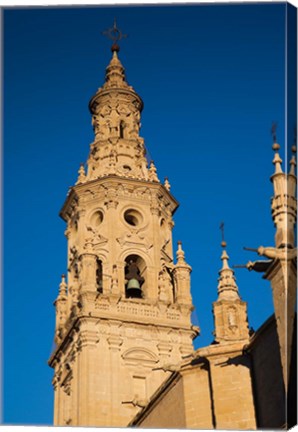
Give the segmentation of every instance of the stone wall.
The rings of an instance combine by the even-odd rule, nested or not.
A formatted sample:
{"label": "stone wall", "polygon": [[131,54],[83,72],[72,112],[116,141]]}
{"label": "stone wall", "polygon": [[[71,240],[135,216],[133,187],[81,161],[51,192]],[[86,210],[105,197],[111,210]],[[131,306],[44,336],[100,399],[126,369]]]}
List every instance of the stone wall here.
{"label": "stone wall", "polygon": [[283,379],[276,325],[274,316],[271,316],[256,333],[251,344],[252,370],[255,401],[256,406],[257,424],[259,428],[268,428],[272,429],[281,428],[285,423],[285,400]]}
{"label": "stone wall", "polygon": [[208,368],[203,366],[203,367],[194,368],[188,371],[183,372],[183,382],[185,398],[185,404],[186,426],[188,428],[209,429],[213,429],[212,401],[210,393],[209,376]]}
{"label": "stone wall", "polygon": [[255,429],[256,427],[254,403],[253,399],[249,360],[248,356],[242,355],[237,355],[226,359],[222,356],[209,362],[210,366],[212,385],[214,406],[215,426],[218,429]]}
{"label": "stone wall", "polygon": [[161,398],[158,398],[149,410],[146,410],[146,415],[136,424],[141,427],[160,428],[186,428],[186,422],[185,413],[183,380],[181,376],[178,376],[176,380],[174,380],[166,390],[167,391],[161,393]]}

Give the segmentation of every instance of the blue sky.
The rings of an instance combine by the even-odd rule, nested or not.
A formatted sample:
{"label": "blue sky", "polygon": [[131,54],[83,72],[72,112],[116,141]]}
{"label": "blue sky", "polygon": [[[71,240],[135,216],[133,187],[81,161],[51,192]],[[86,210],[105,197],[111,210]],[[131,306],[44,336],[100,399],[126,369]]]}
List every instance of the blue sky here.
{"label": "blue sky", "polygon": [[[221,243],[220,222],[225,220],[225,235],[231,265],[245,263],[256,255],[243,251],[243,246],[273,245],[274,232],[270,209],[272,190],[270,177],[273,172],[270,129],[273,121],[278,121],[278,136],[282,157],[285,149],[285,3],[273,4],[112,7],[5,9],[4,14],[4,147],[4,277],[3,281],[4,329],[3,347],[4,353],[3,422],[17,424],[51,424],[53,412],[52,370],[46,365],[53,347],[54,325],[54,308],[52,304],[57,295],[60,275],[66,271],[66,241],[64,235],[65,224],[58,216],[69,187],[75,183],[80,163],[86,161],[93,135],[88,107],[89,100],[103,82],[105,69],[110,60],[110,42],[100,33],[112,25],[115,16],[120,28],[130,36],[121,43],[120,58],[126,70],[127,79],[144,100],[141,134],[144,138],[149,155],[154,159],[161,181],[167,175],[172,186],[171,191],[181,205],[175,215],[174,242],[182,240],[186,258],[192,267],[192,294],[196,309],[192,320],[201,327],[201,335],[196,342],[196,347],[207,345],[212,341],[213,320],[211,306],[217,295],[217,280],[220,267]],[[257,274],[237,269],[236,275],[241,297],[248,302],[249,324],[256,329],[273,311],[270,285]]]}

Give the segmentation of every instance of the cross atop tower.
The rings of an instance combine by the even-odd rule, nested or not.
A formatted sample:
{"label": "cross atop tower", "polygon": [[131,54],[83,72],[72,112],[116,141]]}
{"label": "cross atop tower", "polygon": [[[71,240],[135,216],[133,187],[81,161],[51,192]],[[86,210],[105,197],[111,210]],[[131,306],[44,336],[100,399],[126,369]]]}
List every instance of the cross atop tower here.
{"label": "cross atop tower", "polygon": [[221,245],[223,248],[226,247],[227,244],[226,243],[224,239],[224,222],[221,222],[220,227],[219,227],[221,231],[222,235],[222,240]]}
{"label": "cross atop tower", "polygon": [[125,38],[129,35],[122,33],[122,32],[117,26],[116,19],[115,17],[113,27],[109,28],[101,33],[109,39],[113,41],[113,44],[111,48],[112,51],[117,51],[117,53],[120,49],[120,48],[117,42],[124,38]]}

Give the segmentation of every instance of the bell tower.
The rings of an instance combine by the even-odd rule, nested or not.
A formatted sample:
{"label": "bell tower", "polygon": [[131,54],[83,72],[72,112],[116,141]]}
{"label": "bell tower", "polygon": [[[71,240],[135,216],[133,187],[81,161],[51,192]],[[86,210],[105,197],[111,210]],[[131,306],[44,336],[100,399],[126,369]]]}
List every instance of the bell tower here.
{"label": "bell tower", "polygon": [[124,69],[118,57],[119,48],[117,41],[120,32],[114,24],[112,30],[116,35],[112,49],[112,58],[106,69],[105,82],[92,98],[89,105],[95,137],[91,146],[86,168],[81,164],[76,184],[70,189],[60,214],[68,226],[65,232],[68,242],[67,276],[62,277],[58,296],[55,302],[56,314],[55,349],[48,363],[54,368],[53,384],[55,397],[54,425],[93,426],[126,426],[153,393],[169,375],[164,365],[177,363],[193,351],[192,341],[198,333],[198,328],[192,326],[190,316],[193,308],[190,290],[190,279],[191,267],[186,263],[181,243],[178,244],[177,263],[173,261],[172,242],[173,214],[179,205],[170,192],[170,182],[160,183],[154,163],[147,164],[144,140],[140,136],[140,119],[143,103],[140,97],[126,81]]}

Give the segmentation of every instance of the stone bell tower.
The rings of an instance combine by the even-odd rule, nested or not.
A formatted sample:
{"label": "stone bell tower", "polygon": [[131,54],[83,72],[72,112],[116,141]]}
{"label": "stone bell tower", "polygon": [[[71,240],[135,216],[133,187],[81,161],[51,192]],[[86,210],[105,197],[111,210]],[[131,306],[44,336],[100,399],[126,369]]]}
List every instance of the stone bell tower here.
{"label": "stone bell tower", "polygon": [[105,82],[92,98],[89,105],[95,137],[90,149],[86,173],[84,166],[80,167],[77,183],[70,190],[60,214],[67,224],[68,254],[67,276],[62,276],[58,297],[55,302],[56,314],[55,349],[48,363],[54,368],[53,386],[55,395],[54,425],[107,426],[126,426],[153,393],[168,376],[166,365],[177,363],[193,351],[192,341],[199,329],[192,326],[190,316],[193,308],[190,290],[190,278],[191,268],[185,261],[180,242],[178,246],[176,265],[173,260],[172,243],[173,214],[179,204],[170,193],[170,183],[160,184],[154,163],[147,164],[144,140],[140,136],[140,117],[143,106],[141,98],[126,81],[124,69],[118,57],[119,47],[115,42],[112,47],[112,58],[106,70]]}

